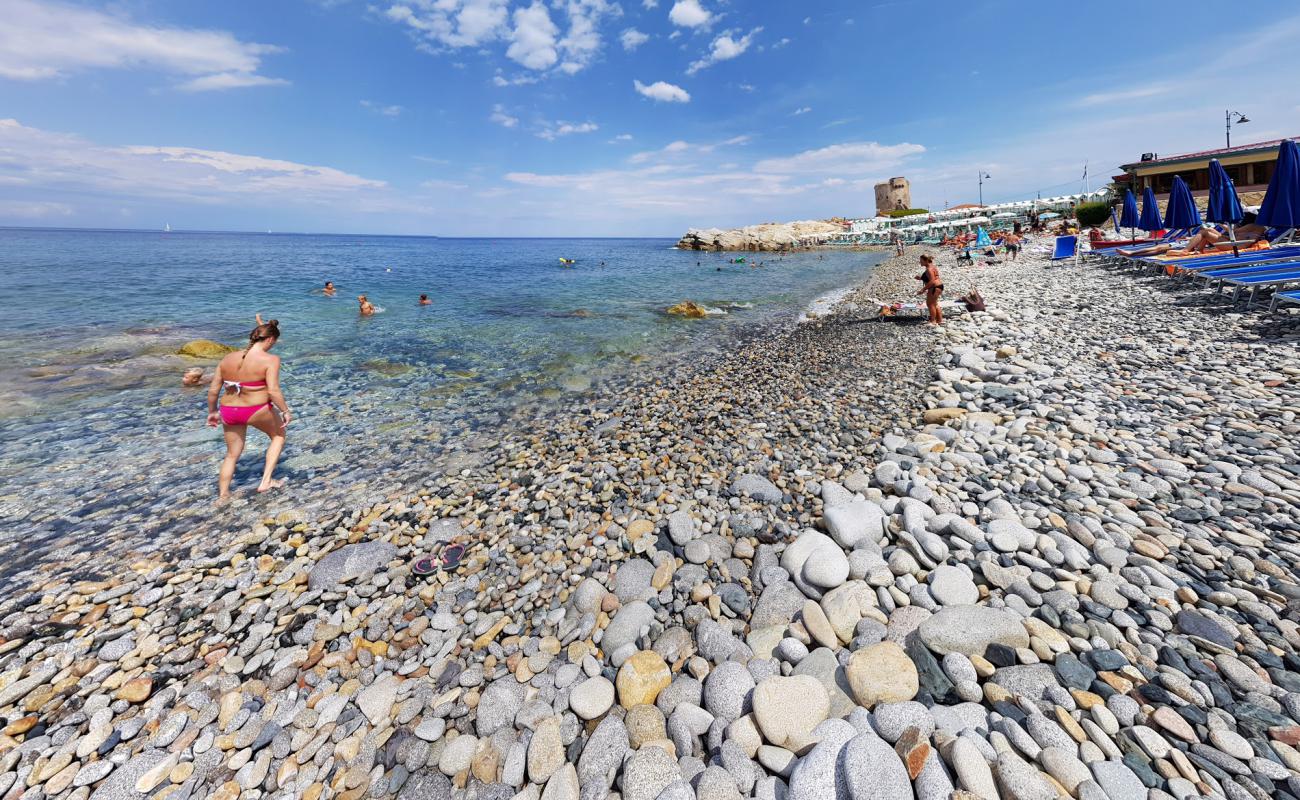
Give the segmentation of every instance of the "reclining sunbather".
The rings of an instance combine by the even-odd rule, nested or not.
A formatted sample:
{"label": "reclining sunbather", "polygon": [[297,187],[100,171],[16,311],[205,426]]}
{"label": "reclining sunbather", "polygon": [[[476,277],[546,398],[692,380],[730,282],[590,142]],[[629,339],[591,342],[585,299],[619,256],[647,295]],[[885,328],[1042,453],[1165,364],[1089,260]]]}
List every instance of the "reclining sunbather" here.
{"label": "reclining sunbather", "polygon": [[1227,240],[1226,234],[1207,226],[1191,237],[1184,247],[1176,247],[1168,242],[1141,248],[1119,249],[1116,252],[1125,257],[1141,257],[1167,255],[1172,258],[1192,256],[1212,250],[1245,249],[1250,248],[1264,238],[1267,228],[1255,223],[1256,217],[1254,213],[1247,212],[1243,218],[1243,224],[1234,230],[1235,240]]}

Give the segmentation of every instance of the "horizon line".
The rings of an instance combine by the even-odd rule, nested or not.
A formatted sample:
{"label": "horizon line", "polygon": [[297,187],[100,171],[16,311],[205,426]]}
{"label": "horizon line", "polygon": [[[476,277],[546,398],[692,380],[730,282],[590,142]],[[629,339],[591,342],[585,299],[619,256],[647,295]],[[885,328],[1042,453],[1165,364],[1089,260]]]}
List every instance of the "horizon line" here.
{"label": "horizon line", "polygon": [[86,232],[117,233],[155,233],[161,236],[180,234],[213,234],[275,236],[341,236],[440,239],[519,239],[542,240],[583,239],[681,239],[667,235],[590,236],[510,236],[377,233],[290,231],[273,231],[205,229],[112,228],[108,227],[17,225],[0,225],[1,231]]}

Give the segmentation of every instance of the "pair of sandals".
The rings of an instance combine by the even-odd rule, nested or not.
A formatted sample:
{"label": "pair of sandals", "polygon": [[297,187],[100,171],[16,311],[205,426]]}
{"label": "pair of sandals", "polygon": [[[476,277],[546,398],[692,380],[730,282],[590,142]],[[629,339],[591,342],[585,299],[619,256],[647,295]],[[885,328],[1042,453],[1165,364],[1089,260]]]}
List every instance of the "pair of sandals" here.
{"label": "pair of sandals", "polygon": [[443,547],[439,553],[422,556],[412,564],[412,572],[419,576],[427,576],[439,571],[454,571],[460,564],[465,553],[465,546],[457,543],[450,543]]}

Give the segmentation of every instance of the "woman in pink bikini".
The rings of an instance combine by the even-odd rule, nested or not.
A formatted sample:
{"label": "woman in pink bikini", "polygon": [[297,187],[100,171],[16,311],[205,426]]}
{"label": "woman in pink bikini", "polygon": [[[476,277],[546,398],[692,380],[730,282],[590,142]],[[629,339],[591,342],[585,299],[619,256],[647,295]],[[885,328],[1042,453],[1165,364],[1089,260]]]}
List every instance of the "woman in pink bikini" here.
{"label": "woman in pink bikini", "polygon": [[[283,480],[273,480],[272,476],[285,442],[285,429],[292,418],[279,386],[280,358],[269,353],[279,339],[278,321],[273,319],[264,323],[258,315],[258,325],[249,334],[249,347],[241,353],[229,353],[219,363],[209,388],[207,424],[212,428],[222,422],[227,452],[219,472],[219,501],[228,499],[230,485],[237,462],[244,448],[247,427],[251,425],[270,437],[264,472],[256,492],[265,492],[283,485]],[[217,405],[218,397],[224,393],[219,411]]]}

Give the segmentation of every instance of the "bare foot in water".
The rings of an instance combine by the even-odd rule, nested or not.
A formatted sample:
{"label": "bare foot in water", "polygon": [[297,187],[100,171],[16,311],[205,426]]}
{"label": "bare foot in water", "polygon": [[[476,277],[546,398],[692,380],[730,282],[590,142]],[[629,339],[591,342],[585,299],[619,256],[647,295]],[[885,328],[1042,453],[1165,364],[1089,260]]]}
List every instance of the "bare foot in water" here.
{"label": "bare foot in water", "polygon": [[225,494],[218,497],[214,504],[219,507],[226,505],[230,502],[232,498],[230,494]]}
{"label": "bare foot in water", "polygon": [[279,480],[272,480],[268,482],[265,482],[258,487],[256,491],[260,494],[271,490],[280,488],[284,485],[285,481],[281,479]]}

